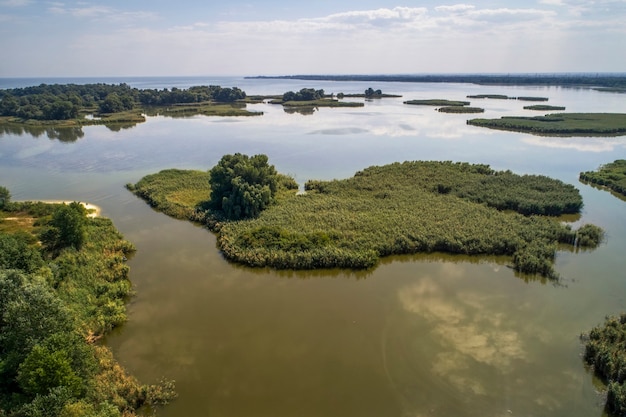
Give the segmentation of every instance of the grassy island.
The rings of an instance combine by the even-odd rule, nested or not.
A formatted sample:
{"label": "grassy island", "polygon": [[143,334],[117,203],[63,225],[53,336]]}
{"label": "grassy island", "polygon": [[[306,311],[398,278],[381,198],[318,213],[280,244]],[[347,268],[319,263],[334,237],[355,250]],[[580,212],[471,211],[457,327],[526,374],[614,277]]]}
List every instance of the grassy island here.
{"label": "grassy island", "polygon": [[589,183],[603,187],[605,187],[623,196],[626,196],[626,160],[622,159],[603,165],[596,171],[580,172],[579,179],[585,183]]}
{"label": "grassy island", "polygon": [[502,100],[514,99],[514,97],[510,97],[506,95],[498,94],[479,94],[477,95],[468,95],[467,98],[478,99],[504,99]]}
{"label": "grassy island", "polygon": [[618,317],[607,317],[604,324],[593,329],[587,334],[582,335],[581,339],[585,342],[585,350],[584,359],[587,364],[593,367],[594,372],[608,385],[606,407],[611,415],[620,416],[626,415],[626,314],[622,314]]}
{"label": "grassy island", "polygon": [[542,105],[531,105],[527,106],[524,106],[523,109],[528,110],[549,111],[562,111],[566,109],[566,108],[562,106]]}
{"label": "grassy island", "polygon": [[550,100],[546,97],[542,97],[526,96],[521,96],[517,97],[517,100],[524,101],[533,101],[537,102],[542,101],[546,101]]}
{"label": "grassy island", "polygon": [[302,101],[289,101],[285,102],[279,101],[272,101],[272,104],[281,104],[287,108],[310,107],[329,107],[333,108],[340,107],[363,107],[365,103],[359,102],[348,102],[335,99],[327,98],[321,98],[321,99]]}
{"label": "grassy island", "polygon": [[626,114],[620,113],[558,113],[532,117],[503,117],[499,119],[471,119],[466,122],[471,125],[495,129],[530,133],[539,135],[556,136],[617,136],[626,134]]}
{"label": "grassy island", "polygon": [[424,99],[422,100],[409,100],[404,102],[404,104],[415,105],[440,106],[468,106],[471,102],[463,101],[458,101],[443,99]]}
{"label": "grassy island", "polygon": [[307,181],[305,194],[298,194],[290,187],[279,188],[275,201],[255,218],[236,221],[227,220],[220,211],[207,210],[207,201],[211,192],[209,185],[210,173],[202,171],[168,170],[147,176],[128,188],[156,208],[170,215],[203,223],[217,233],[219,246],[227,259],[251,266],[285,269],[344,268],[360,269],[375,267],[380,257],[396,254],[441,252],[476,255],[509,255],[514,269],[522,272],[556,278],[553,261],[558,244],[595,247],[602,240],[602,231],[594,225],[586,225],[575,231],[553,218],[540,215],[578,212],[583,204],[580,194],[574,187],[544,176],[519,176],[508,171],[496,172],[487,166],[462,163],[417,161],[370,167],[345,180]]}
{"label": "grassy island", "polygon": [[88,216],[87,210],[80,203],[62,204],[48,204],[37,202],[11,202],[8,190],[0,186],[0,415],[33,417],[54,416],[134,416],[142,406],[155,406],[174,398],[171,381],[157,385],[142,385],[116,362],[110,350],[98,342],[100,337],[126,321],[126,303],[132,292],[125,260],[134,250],[133,245],[124,239],[108,219]]}
{"label": "grassy island", "polygon": [[445,106],[437,109],[437,111],[445,113],[483,113],[485,109],[477,107],[461,106]]}

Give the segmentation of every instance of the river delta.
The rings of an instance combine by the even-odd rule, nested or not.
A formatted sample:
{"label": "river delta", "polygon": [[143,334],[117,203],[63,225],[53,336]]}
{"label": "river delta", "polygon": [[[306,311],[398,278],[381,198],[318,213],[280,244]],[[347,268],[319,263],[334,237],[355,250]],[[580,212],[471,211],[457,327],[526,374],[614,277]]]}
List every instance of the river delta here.
{"label": "river delta", "polygon": [[[322,88],[328,92],[361,93],[370,86],[403,97],[365,100],[361,108],[318,108],[310,114],[286,113],[281,106],[262,103],[248,105],[248,109],[265,113],[260,117],[148,117],[145,123],[115,131],[103,126],[86,126],[75,141],[63,141],[45,134],[0,132],[0,183],[10,189],[14,200],[73,200],[94,203],[138,249],[128,263],[136,295],[128,302],[129,321],[105,339],[121,363],[143,382],[151,383],[165,377],[176,380],[179,398],[158,413],[163,416],[294,416],[499,416],[503,415],[602,416],[601,384],[583,364],[580,334],[601,323],[605,316],[626,310],[623,249],[626,245],[626,203],[610,193],[578,182],[579,173],[625,157],[625,137],[542,137],[465,125],[468,115],[439,113],[431,107],[405,106],[402,101],[440,97],[459,101],[476,94],[549,97],[549,104],[566,106],[568,112],[626,113],[624,95],[587,89],[416,83],[174,78],[130,80],[131,86],[160,88],[208,84],[240,87],[249,94],[273,94],[308,87]],[[284,271],[245,268],[225,261],[217,250],[215,237],[204,228],[159,214],[123,187],[163,168],[210,169],[225,153],[267,154],[278,171],[293,176],[300,185],[311,179],[343,179],[366,167],[410,160],[445,160],[489,164],[493,169],[550,176],[577,186],[585,200],[582,215],[570,219],[574,226],[593,222],[608,231],[605,242],[593,251],[559,250],[555,266],[562,279],[557,282],[517,274],[498,258],[443,255],[416,255],[385,258],[374,270],[353,272],[344,270]],[[485,118],[530,114],[518,100],[479,100]]]}

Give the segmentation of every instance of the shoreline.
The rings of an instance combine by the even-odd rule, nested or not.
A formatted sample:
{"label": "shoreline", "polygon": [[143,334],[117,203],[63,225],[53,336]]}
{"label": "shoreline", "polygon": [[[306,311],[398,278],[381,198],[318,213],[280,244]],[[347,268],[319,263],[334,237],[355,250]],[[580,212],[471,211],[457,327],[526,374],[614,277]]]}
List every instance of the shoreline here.
{"label": "shoreline", "polygon": [[[100,217],[101,213],[101,208],[98,206],[91,203],[86,202],[78,201],[88,212],[87,217],[93,218],[96,217]],[[76,200],[35,200],[47,204],[70,204]],[[23,200],[20,202],[31,201],[33,200]]]}

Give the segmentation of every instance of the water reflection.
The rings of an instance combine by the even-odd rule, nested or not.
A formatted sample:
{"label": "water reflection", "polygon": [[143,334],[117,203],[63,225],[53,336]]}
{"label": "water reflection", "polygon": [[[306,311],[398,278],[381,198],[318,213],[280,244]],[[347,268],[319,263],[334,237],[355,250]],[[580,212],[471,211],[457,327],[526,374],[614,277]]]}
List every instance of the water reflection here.
{"label": "water reflection", "polygon": [[2,123],[0,126],[0,136],[9,135],[21,136],[26,134],[36,138],[46,135],[50,140],[58,140],[62,142],[74,142],[84,137],[84,133],[82,127],[66,127],[44,126],[38,126],[10,123]]}
{"label": "water reflection", "polygon": [[316,107],[312,107],[314,106],[308,107],[299,106],[297,107],[283,107],[285,113],[290,114],[311,115],[313,115],[319,109]]}

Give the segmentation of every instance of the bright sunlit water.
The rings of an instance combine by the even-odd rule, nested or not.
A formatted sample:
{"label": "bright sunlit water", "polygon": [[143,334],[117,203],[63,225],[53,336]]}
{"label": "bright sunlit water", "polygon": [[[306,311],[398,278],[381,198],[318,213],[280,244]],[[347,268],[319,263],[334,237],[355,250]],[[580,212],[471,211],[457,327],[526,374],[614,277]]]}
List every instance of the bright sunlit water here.
{"label": "bright sunlit water", "polygon": [[[548,104],[566,106],[568,112],[626,112],[626,96],[581,89],[480,86],[463,84],[349,83],[227,78],[137,78],[102,80],[0,80],[3,88],[58,82],[125,82],[139,88],[183,88],[195,85],[239,86],[249,94],[280,94],[305,87],[322,88],[327,92],[362,93],[368,86],[404,97],[367,101],[364,108],[318,109],[312,115],[288,114],[281,107],[267,104],[249,105],[250,110],[265,112],[263,116],[230,118],[197,116],[178,119],[155,117],[133,127],[113,131],[103,126],[84,127],[80,132],[0,131],[0,184],[10,189],[14,200],[56,199],[87,201],[97,205],[139,250],[129,262],[136,295],[129,303],[129,322],[106,339],[123,365],[143,382],[152,383],[163,377],[176,380],[179,399],[160,411],[161,416],[287,417],[442,416],[601,416],[603,400],[597,391],[602,387],[582,365],[580,334],[601,323],[606,315],[626,311],[626,224],[626,203],[609,193],[578,183],[578,173],[626,157],[626,138],[552,138],[483,129],[464,124],[472,115],[442,114],[429,107],[403,105],[404,100],[440,98],[465,101],[468,94],[497,94],[550,97]],[[448,160],[490,164],[494,169],[553,176],[579,188],[586,203],[579,223],[593,222],[607,229],[607,241],[593,252],[558,252],[557,269],[563,278],[558,284],[516,275],[502,259],[434,255],[389,258],[371,272],[344,271],[275,272],[231,265],[220,257],[214,236],[203,228],[159,214],[124,189],[124,185],[165,168],[211,169],[225,153],[267,154],[278,171],[293,175],[301,186],[308,179],[345,178],[366,167],[408,160]],[[536,114],[521,108],[529,103],[515,100],[472,100],[472,105],[486,108],[483,117]]]}

